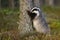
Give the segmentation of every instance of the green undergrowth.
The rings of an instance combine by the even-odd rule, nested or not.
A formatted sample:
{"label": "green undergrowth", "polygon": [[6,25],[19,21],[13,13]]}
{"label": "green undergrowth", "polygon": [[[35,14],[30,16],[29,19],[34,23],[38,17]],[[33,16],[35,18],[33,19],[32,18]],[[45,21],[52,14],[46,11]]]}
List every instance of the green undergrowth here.
{"label": "green undergrowth", "polygon": [[15,9],[16,10],[6,9],[1,9],[0,12],[0,32],[7,31],[12,29],[16,29],[18,25],[17,22],[19,18],[19,11]]}
{"label": "green undergrowth", "polygon": [[51,6],[53,7],[49,6],[43,6],[40,8],[44,11],[42,12],[46,12],[48,14],[54,14],[58,16],[60,16],[60,7],[56,6]]}

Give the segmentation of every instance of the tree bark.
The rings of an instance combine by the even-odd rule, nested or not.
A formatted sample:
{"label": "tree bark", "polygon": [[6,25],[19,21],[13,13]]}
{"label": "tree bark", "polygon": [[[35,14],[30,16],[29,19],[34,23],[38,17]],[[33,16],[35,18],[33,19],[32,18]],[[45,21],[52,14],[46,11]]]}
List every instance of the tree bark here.
{"label": "tree bark", "polygon": [[1,0],[0,1],[0,10],[1,8]]}
{"label": "tree bark", "polygon": [[8,0],[9,2],[9,7],[10,9],[14,9],[14,0]]}
{"label": "tree bark", "polygon": [[54,6],[54,0],[49,0],[49,4],[50,6]]}
{"label": "tree bark", "polygon": [[45,0],[45,4],[48,5],[49,5],[49,0]]}
{"label": "tree bark", "polygon": [[33,0],[34,5],[33,3],[34,7],[40,7],[40,0]]}
{"label": "tree bark", "polygon": [[50,6],[54,6],[54,0],[45,0],[45,4]]}
{"label": "tree bark", "polygon": [[30,10],[32,7],[32,0],[20,0],[20,12],[19,19],[20,17],[19,21],[19,25],[18,29],[19,29],[20,36],[23,36],[27,34],[28,36],[31,32],[32,33],[33,30],[32,25],[32,24],[28,15],[27,14],[27,10]]}
{"label": "tree bark", "polygon": [[60,0],[57,0],[57,5],[60,6]]}

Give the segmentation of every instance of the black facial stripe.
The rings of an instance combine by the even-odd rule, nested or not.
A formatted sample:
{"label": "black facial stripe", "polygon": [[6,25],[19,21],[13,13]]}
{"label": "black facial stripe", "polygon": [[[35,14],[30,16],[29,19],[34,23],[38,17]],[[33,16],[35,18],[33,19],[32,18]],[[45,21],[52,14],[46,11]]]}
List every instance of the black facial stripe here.
{"label": "black facial stripe", "polygon": [[33,13],[31,13],[31,19],[33,20],[37,14]]}
{"label": "black facial stripe", "polygon": [[40,11],[38,9],[34,9],[31,11]]}
{"label": "black facial stripe", "polygon": [[36,16],[38,14],[34,13],[33,13],[29,11],[27,11],[29,16],[31,19],[32,21]]}

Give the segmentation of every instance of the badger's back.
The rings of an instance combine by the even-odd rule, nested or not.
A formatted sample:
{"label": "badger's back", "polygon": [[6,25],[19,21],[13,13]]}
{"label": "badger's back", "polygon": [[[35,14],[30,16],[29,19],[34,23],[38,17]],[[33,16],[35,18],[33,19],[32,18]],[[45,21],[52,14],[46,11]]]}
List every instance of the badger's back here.
{"label": "badger's back", "polygon": [[38,17],[38,18],[33,20],[33,25],[35,29],[37,32],[45,34],[51,30],[49,28],[45,21],[45,19]]}

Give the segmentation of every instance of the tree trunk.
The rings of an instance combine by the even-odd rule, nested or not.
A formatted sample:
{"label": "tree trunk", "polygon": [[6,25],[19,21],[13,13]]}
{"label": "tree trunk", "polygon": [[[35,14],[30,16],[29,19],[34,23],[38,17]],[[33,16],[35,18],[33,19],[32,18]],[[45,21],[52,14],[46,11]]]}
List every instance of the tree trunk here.
{"label": "tree trunk", "polygon": [[27,34],[28,36],[31,32],[32,33],[33,28],[32,30],[32,24],[28,15],[27,14],[27,10],[30,10],[32,7],[32,0],[20,0],[20,14],[19,19],[20,17],[19,23],[19,27],[18,27],[20,34],[20,36],[23,36]]}
{"label": "tree trunk", "polygon": [[60,0],[57,0],[57,5],[60,6]]}
{"label": "tree trunk", "polygon": [[43,6],[45,4],[45,0],[40,0],[40,6]]}
{"label": "tree trunk", "polygon": [[40,0],[33,0],[34,6],[35,7],[40,7]]}
{"label": "tree trunk", "polygon": [[54,0],[49,0],[49,4],[50,6],[54,6]]}
{"label": "tree trunk", "polygon": [[48,5],[49,5],[49,0],[45,0],[45,4]]}
{"label": "tree trunk", "polygon": [[9,7],[10,9],[14,9],[14,0],[8,0],[9,2]]}
{"label": "tree trunk", "polygon": [[54,6],[54,0],[45,0],[45,4],[50,6]]}
{"label": "tree trunk", "polygon": [[0,1],[0,10],[1,8],[1,0]]}

